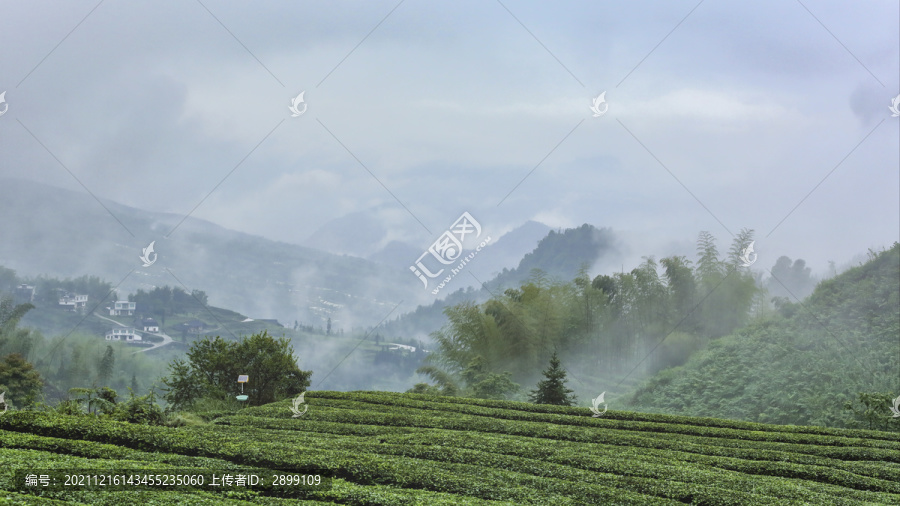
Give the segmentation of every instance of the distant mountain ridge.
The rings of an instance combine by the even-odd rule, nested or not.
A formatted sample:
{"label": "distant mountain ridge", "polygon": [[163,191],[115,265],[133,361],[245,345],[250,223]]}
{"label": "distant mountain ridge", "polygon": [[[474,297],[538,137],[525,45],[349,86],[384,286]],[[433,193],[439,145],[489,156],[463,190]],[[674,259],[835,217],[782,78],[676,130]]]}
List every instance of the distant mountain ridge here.
{"label": "distant mountain ridge", "polygon": [[[329,317],[336,328],[368,327],[435,299],[407,269],[427,246],[413,246],[395,240],[370,260],[271,240],[225,228],[204,220],[170,213],[148,212],[102,198],[99,202],[91,195],[22,179],[0,178],[0,264],[28,277],[44,274],[62,278],[97,275],[113,284],[122,296],[140,289],[148,290],[163,285],[206,291],[213,306],[226,307],[255,318],[275,318],[284,323],[323,325]],[[483,255],[473,267],[498,271],[512,262],[517,263],[530,243],[536,243],[549,227],[530,221],[498,239],[489,255]],[[154,245],[153,265],[145,267],[139,256],[152,241]]]}
{"label": "distant mountain ridge", "polygon": [[[617,244],[616,236],[610,228],[599,229],[589,224],[585,224],[580,227],[557,232],[551,230],[549,234],[538,242],[537,246],[529,253],[524,256],[515,269],[505,269],[493,278],[485,282],[485,286],[478,289],[470,287],[458,289],[440,300],[436,300],[430,305],[418,307],[415,311],[393,319],[385,325],[386,331],[409,338],[421,338],[440,328],[445,320],[443,313],[444,308],[469,300],[483,302],[499,291],[509,288],[517,287],[530,278],[535,268],[541,271],[549,278],[555,278],[566,281],[574,279],[582,266],[590,267],[601,258],[619,257],[621,253]],[[474,268],[478,264],[474,262],[470,265]]]}
{"label": "distant mountain ridge", "polygon": [[[483,254],[479,254],[477,261],[471,263],[467,268],[472,270],[476,274],[478,279],[491,279],[499,274],[504,269],[511,269],[516,267],[524,256],[532,252],[537,245],[552,229],[548,226],[538,222],[529,220],[524,224],[504,234],[486,246]],[[368,260],[401,270],[407,270],[424,251],[427,246],[415,246],[399,241],[391,241],[381,250],[367,257]],[[458,287],[477,286],[477,280],[463,276],[459,279],[454,280]],[[463,256],[470,251],[466,250]]]}
{"label": "distant mountain ridge", "polygon": [[[337,327],[368,326],[376,324],[401,300],[415,301],[409,297],[418,280],[404,272],[395,271],[359,258],[338,255],[229,230],[204,220],[190,217],[179,225],[183,217],[175,214],[144,211],[103,199],[101,205],[89,195],[29,181],[1,178],[0,187],[0,264],[26,275],[47,274],[60,277],[76,277],[87,274],[99,276],[109,281],[123,293],[166,285],[207,291],[212,305],[230,308],[256,318],[276,318],[285,323],[296,321],[318,325],[330,316]],[[147,268],[139,258],[142,250],[155,240],[156,261]]]}

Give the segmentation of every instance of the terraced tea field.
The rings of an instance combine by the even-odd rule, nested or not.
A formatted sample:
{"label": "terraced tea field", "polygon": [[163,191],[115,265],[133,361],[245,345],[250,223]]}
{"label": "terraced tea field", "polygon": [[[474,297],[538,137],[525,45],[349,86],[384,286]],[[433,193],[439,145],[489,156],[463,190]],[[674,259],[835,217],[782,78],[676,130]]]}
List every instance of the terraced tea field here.
{"label": "terraced tea field", "polygon": [[[211,422],[200,426],[166,427],[133,425],[93,418],[30,412],[9,412],[0,416],[0,504],[45,504],[56,500],[94,504],[348,504],[353,505],[536,504],[571,505],[594,504],[900,504],[900,433],[767,425],[719,420],[609,411],[601,418],[591,418],[589,409],[377,392],[308,392],[305,397],[308,410],[302,417],[292,418],[290,400],[230,413],[206,414]],[[329,488],[306,491],[292,488],[257,487],[166,490],[141,484],[127,490],[44,490],[42,498],[21,492],[14,472],[40,469],[93,470],[98,474],[113,474],[124,469],[161,473],[174,469],[214,469],[220,472],[245,468],[319,470],[334,476]]]}

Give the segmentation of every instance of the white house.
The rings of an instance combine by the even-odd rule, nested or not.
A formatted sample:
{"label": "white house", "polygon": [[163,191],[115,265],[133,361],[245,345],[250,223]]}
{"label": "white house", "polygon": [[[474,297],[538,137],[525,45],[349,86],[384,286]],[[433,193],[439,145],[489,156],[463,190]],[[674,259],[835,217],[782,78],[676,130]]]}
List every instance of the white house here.
{"label": "white house", "polygon": [[160,331],[159,326],[155,319],[151,318],[146,318],[141,321],[141,325],[143,329],[143,331],[148,332],[158,333]]}
{"label": "white house", "polygon": [[105,339],[108,341],[120,341],[124,340],[127,342],[141,342],[142,340],[141,336],[136,334],[135,329],[131,327],[116,327],[105,333]]}
{"label": "white house", "polygon": [[400,344],[394,343],[385,343],[390,346],[389,350],[394,351],[402,349],[409,352],[415,353],[416,349],[414,346]]}
{"label": "white house", "polygon": [[85,309],[88,299],[88,295],[70,294],[66,293],[61,297],[59,299],[59,306],[69,311],[79,311]]}
{"label": "white house", "polygon": [[113,307],[109,308],[111,316],[121,316],[125,315],[132,316],[136,308],[136,303],[127,301],[116,301]]}
{"label": "white house", "polygon": [[16,289],[15,294],[16,298],[24,302],[34,302],[35,291],[35,287],[31,285],[24,284],[20,284]]}

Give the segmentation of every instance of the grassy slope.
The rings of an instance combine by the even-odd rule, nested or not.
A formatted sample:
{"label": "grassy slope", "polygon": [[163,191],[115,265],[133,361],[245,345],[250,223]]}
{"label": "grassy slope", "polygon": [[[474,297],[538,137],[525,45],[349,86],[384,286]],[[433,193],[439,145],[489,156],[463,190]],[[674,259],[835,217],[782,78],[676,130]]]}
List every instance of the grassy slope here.
{"label": "grassy slope", "polygon": [[[885,392],[897,396],[900,384],[900,245],[896,244],[876,258],[818,285],[813,294],[799,305],[791,306],[792,315],[748,326],[729,336],[713,341],[682,366],[663,371],[636,392],[625,406],[643,411],[737,419],[770,423],[846,427],[850,416],[840,408],[845,401],[855,401],[857,392]],[[883,408],[886,419],[890,413],[886,404]]]}
{"label": "grassy slope", "polygon": [[[610,411],[602,418],[592,418],[588,409],[390,393],[317,391],[307,393],[308,413],[293,420],[287,400],[230,414],[221,414],[209,425],[177,428],[139,426],[84,417],[71,417],[29,412],[10,412],[0,417],[0,505],[23,500],[27,497],[6,491],[15,468],[109,469],[259,466],[270,468],[299,465],[333,470],[334,489],[306,499],[312,504],[664,504],[689,503],[710,504],[900,504],[900,433],[766,425],[744,422]],[[219,504],[299,502],[249,493],[227,497],[215,492],[60,492],[55,499],[102,504]]]}

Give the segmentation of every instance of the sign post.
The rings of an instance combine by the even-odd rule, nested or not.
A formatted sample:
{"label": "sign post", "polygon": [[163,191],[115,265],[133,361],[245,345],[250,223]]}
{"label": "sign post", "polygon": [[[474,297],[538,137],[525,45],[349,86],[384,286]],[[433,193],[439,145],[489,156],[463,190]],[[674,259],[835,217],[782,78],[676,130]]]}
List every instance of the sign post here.
{"label": "sign post", "polygon": [[241,384],[241,395],[236,396],[237,400],[242,402],[247,400],[248,396],[243,394],[243,390],[244,384],[248,382],[248,375],[240,375],[239,374],[237,382]]}

